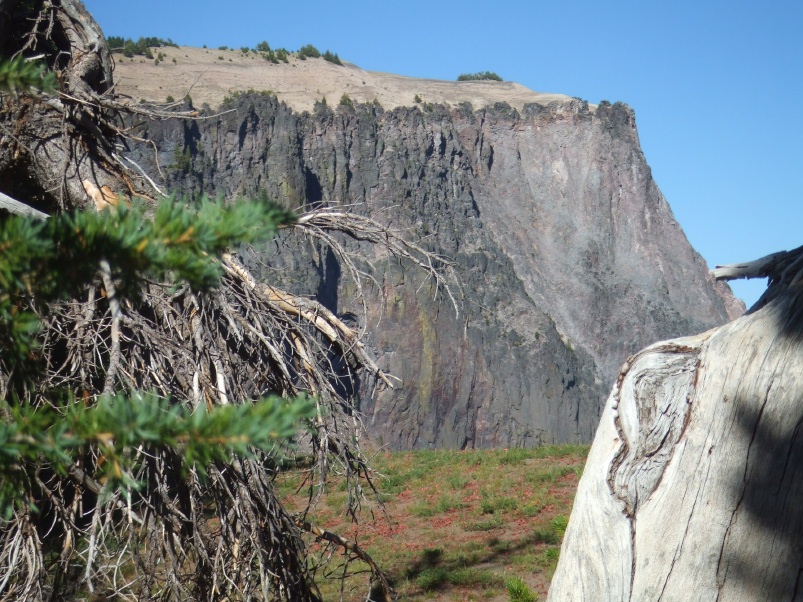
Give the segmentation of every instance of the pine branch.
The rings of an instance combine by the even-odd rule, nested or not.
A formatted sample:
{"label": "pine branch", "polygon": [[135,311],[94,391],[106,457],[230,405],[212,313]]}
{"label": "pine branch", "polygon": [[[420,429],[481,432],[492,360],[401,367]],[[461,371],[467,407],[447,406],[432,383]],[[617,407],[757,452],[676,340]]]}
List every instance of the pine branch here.
{"label": "pine branch", "polygon": [[96,405],[87,409],[82,401],[73,400],[60,412],[49,406],[35,408],[26,404],[14,405],[0,401],[0,410],[12,419],[0,422],[0,474],[5,477],[0,485],[0,515],[9,518],[15,503],[24,503],[31,496],[23,494],[27,481],[21,473],[27,463],[45,463],[58,474],[69,475],[78,460],[91,446],[95,446],[105,460],[91,478],[109,488],[126,491],[140,487],[133,473],[141,459],[136,449],[143,445],[152,450],[170,449],[183,459],[185,474],[192,470],[203,476],[212,463],[230,463],[234,457],[253,458],[256,450],[273,456],[287,445],[299,431],[299,422],[311,419],[315,412],[315,401],[302,396],[292,401],[272,397],[254,403],[220,406],[208,411],[202,406],[194,412],[185,406],[150,394],[135,394],[128,396],[119,394],[102,400]]}
{"label": "pine branch", "polygon": [[21,92],[31,89],[43,91],[51,91],[57,82],[53,73],[46,73],[43,66],[20,56],[9,61],[0,61],[0,92],[5,91],[15,93]]}
{"label": "pine branch", "polygon": [[197,211],[169,199],[157,207],[153,219],[147,219],[141,210],[123,205],[98,213],[87,211],[55,216],[43,222],[27,217],[13,216],[0,224],[0,252],[4,253],[0,266],[0,341],[6,338],[8,351],[20,359],[37,346],[38,318],[24,300],[34,296],[39,304],[74,296],[96,276],[99,264],[104,267],[100,271],[113,303],[118,304],[122,298],[139,298],[144,278],[178,282],[185,281],[195,289],[204,290],[218,286],[222,270],[214,257],[238,242],[257,242],[266,240],[282,225],[292,223],[293,215],[277,206],[267,203],[241,201],[229,207],[203,200]]}

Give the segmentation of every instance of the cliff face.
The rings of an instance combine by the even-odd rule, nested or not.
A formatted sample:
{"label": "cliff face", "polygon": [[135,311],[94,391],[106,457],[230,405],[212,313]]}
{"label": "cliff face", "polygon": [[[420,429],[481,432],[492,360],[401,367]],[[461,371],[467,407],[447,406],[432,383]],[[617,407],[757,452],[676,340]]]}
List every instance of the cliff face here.
{"label": "cliff face", "polygon": [[[294,112],[268,95],[238,97],[231,112],[213,119],[185,124],[149,123],[145,132],[174,164],[165,171],[168,187],[181,193],[232,196],[262,195],[293,206],[309,203],[349,204],[415,236],[456,261],[464,288],[459,318],[416,270],[376,256],[374,298],[367,321],[371,333],[368,343],[381,366],[402,379],[404,385],[396,391],[375,391],[370,381],[357,384],[366,424],[377,441],[392,448],[507,446],[591,440],[605,394],[625,357],[655,340],[698,332],[724,322],[741,310],[728,288],[711,282],[704,262],[692,249],[653,180],[640,149],[632,111],[624,105],[601,105],[593,111],[582,100],[525,106],[521,114],[503,103],[474,112],[469,106],[382,109],[374,105],[317,109],[313,114]],[[298,292],[316,295],[341,315],[354,311],[354,288],[333,255],[311,245],[300,244],[277,255],[274,248],[262,250],[253,262],[295,267],[303,276],[281,284]],[[155,173],[152,151],[142,147],[133,153]],[[264,272],[282,282],[286,273]]]}

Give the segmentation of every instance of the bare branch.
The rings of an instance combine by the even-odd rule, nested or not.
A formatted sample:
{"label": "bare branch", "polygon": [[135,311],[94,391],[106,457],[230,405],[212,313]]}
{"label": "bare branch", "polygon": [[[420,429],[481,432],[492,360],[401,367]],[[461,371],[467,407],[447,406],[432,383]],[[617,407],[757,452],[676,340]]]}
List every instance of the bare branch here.
{"label": "bare branch", "polygon": [[371,218],[334,209],[323,208],[315,210],[301,215],[292,227],[322,240],[331,246],[341,256],[349,256],[344,248],[325,233],[334,231],[343,233],[356,240],[369,242],[397,257],[407,259],[436,281],[436,290],[444,292],[451,302],[457,317],[459,313],[459,304],[452,289],[459,286],[454,272],[453,263],[447,258],[427,250],[419,244],[413,243]]}
{"label": "bare branch", "polygon": [[369,566],[374,579],[379,583],[383,593],[383,600],[386,602],[391,602],[393,591],[386,576],[370,555],[355,542],[349,541],[337,534],[314,525],[297,517],[294,520],[295,525],[301,529],[314,535],[318,538],[336,545],[350,552]]}
{"label": "bare branch", "polygon": [[711,275],[717,280],[726,280],[763,278],[770,277],[778,264],[790,254],[786,251],[782,251],[774,253],[753,261],[721,266],[717,266],[711,271]]}
{"label": "bare branch", "polygon": [[26,217],[34,217],[43,220],[49,218],[48,214],[44,213],[1,192],[0,193],[0,208],[14,214]]}
{"label": "bare branch", "polygon": [[117,295],[111,272],[111,268],[108,260],[102,259],[99,264],[101,277],[105,288],[105,292],[110,306],[111,314],[111,331],[110,335],[111,343],[111,351],[102,394],[107,396],[113,393],[114,380],[120,363],[120,326],[122,315],[119,299]]}

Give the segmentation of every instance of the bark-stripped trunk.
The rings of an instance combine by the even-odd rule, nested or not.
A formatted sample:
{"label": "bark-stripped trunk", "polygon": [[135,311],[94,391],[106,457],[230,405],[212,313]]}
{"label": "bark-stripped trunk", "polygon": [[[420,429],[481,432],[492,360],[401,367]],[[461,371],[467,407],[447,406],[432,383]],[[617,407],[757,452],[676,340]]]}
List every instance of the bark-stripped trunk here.
{"label": "bark-stripped trunk", "polygon": [[549,596],[550,601],[658,600],[709,601],[803,600],[803,359],[803,292],[800,267],[803,255],[800,249],[747,264],[714,270],[718,278],[770,276],[772,283],[766,294],[749,313],[731,323],[694,337],[655,344],[632,357],[624,366],[608,400],[582,477]]}
{"label": "bark-stripped trunk", "polygon": [[112,61],[106,41],[100,28],[79,0],[65,0],[26,2],[18,0],[0,0],[0,59],[8,59],[17,56],[43,61],[58,76],[59,93],[19,97],[12,94],[0,94],[0,190],[46,211],[84,207],[91,201],[87,189],[102,190],[109,196],[149,196],[141,175],[122,162],[115,149],[121,123],[107,107],[111,100],[106,95],[112,87]]}

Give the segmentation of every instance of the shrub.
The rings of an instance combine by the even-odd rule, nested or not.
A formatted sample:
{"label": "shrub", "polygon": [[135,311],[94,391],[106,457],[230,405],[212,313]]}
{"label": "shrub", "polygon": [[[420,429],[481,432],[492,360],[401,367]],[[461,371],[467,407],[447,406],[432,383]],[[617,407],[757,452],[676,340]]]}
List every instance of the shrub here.
{"label": "shrub", "polygon": [[462,74],[458,76],[457,81],[476,81],[487,80],[498,81],[500,82],[504,80],[497,74],[493,72],[485,71],[486,72],[481,72],[466,74]]}
{"label": "shrub", "polygon": [[224,45],[220,45],[218,49],[222,51],[228,50],[228,46]]}
{"label": "shrub", "polygon": [[[269,97],[277,94],[272,90],[255,90],[254,88],[250,88],[244,91],[232,90],[223,99],[222,103],[225,107],[231,104],[238,98],[244,95],[256,95]],[[192,103],[188,94],[184,100]]]}
{"label": "shrub", "polygon": [[271,49],[267,41],[263,41],[259,43],[258,43],[255,49],[259,52],[269,52]]}
{"label": "shrub", "polygon": [[111,52],[114,52],[122,49],[125,45],[125,39],[121,37],[117,36],[108,36],[107,39],[107,43]]}
{"label": "shrub", "polygon": [[304,60],[307,58],[320,58],[321,54],[319,50],[312,45],[308,44],[299,49],[298,54],[298,59]]}
{"label": "shrub", "polygon": [[347,95],[349,94],[344,93],[341,97],[339,102],[340,106],[353,107],[353,103],[352,99]]}
{"label": "shrub", "polygon": [[172,103],[176,101],[175,100],[172,96],[173,95],[168,95],[166,99],[167,104],[168,103]]}
{"label": "shrub", "polygon": [[131,58],[135,55],[143,55],[149,58],[153,58],[150,52],[150,48],[168,46],[178,47],[170,38],[166,40],[156,37],[141,37],[135,42],[129,38],[124,38],[117,36],[108,36],[107,41],[111,52],[122,52],[124,56]]}
{"label": "shrub", "polygon": [[176,145],[173,155],[173,161],[170,167],[176,170],[184,173],[188,172],[192,164],[191,151],[189,147],[184,147],[181,151]]}
{"label": "shrub", "polygon": [[332,53],[327,49],[323,55],[324,60],[342,66],[342,63],[337,54]]}

